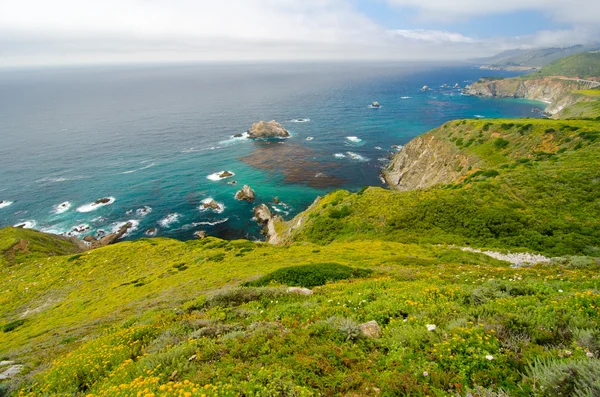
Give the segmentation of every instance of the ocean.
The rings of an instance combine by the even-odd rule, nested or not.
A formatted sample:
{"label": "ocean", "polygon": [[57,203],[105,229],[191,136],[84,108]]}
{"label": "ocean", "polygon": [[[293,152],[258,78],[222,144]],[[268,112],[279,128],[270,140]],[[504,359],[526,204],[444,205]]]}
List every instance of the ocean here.
{"label": "ocean", "polygon": [[[336,189],[357,190],[367,185],[384,187],[379,174],[398,147],[449,120],[465,118],[536,117],[545,104],[525,100],[466,97],[454,85],[462,87],[485,76],[516,76],[514,72],[491,71],[463,65],[338,63],[318,64],[270,64],[210,64],[117,66],[0,70],[0,227],[21,224],[47,232],[81,236],[109,233],[130,220],[135,226],[124,238],[143,238],[150,229],[158,236],[192,240],[196,231],[223,238],[261,239],[260,228],[252,219],[253,206],[263,203],[288,220],[311,204],[316,197]],[[278,120],[293,135],[287,140],[259,142],[233,136],[244,132],[259,120]],[[255,204],[235,200],[234,195],[245,183],[257,192]],[[211,199],[219,203],[219,209],[205,209],[200,206]],[[214,174],[229,170],[234,176],[220,180]],[[374,100],[382,105],[378,109],[368,107]],[[422,91],[424,84],[432,89]]]}

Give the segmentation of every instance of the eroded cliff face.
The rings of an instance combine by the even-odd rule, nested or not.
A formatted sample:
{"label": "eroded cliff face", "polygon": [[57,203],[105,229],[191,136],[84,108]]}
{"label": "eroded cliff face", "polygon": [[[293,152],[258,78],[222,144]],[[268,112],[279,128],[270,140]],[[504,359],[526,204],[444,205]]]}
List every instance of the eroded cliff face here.
{"label": "eroded cliff face", "polygon": [[476,82],[466,89],[465,93],[469,95],[487,97],[523,98],[547,102],[550,104],[545,112],[554,116],[566,107],[575,103],[581,98],[570,95],[573,91],[590,88],[591,83],[580,80],[575,80],[556,77],[546,77],[548,78],[533,79],[527,80],[519,78]]}
{"label": "eroded cliff face", "polygon": [[442,140],[430,132],[414,139],[404,146],[400,152],[396,154],[388,167],[383,173],[387,183],[394,189],[403,191],[427,188],[435,185],[452,183],[468,173],[470,167],[477,166],[478,160],[458,148],[454,143]]}

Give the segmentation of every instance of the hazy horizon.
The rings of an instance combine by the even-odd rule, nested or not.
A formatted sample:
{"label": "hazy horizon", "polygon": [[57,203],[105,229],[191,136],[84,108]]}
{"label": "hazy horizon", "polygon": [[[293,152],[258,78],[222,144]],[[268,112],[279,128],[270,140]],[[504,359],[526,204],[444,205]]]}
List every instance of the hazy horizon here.
{"label": "hazy horizon", "polygon": [[111,0],[90,4],[69,0],[46,2],[39,0],[5,0],[0,5],[0,67],[142,63],[338,61],[370,60],[375,61],[453,61],[492,55],[507,49],[574,45],[600,41],[600,28],[596,22],[600,17],[600,4],[582,0],[510,0],[502,2],[463,0],[450,3],[440,0],[307,0],[302,2],[291,0],[230,0],[216,4],[210,1],[172,0]]}

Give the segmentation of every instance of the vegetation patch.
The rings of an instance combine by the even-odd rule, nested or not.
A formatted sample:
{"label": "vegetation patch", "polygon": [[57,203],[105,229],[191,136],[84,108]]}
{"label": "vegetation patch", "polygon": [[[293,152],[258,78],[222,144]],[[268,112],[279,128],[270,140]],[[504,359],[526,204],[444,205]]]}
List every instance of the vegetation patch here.
{"label": "vegetation patch", "polygon": [[371,274],[373,270],[367,269],[354,268],[336,263],[318,263],[313,264],[289,267],[279,269],[256,280],[245,283],[248,286],[265,286],[273,283],[277,283],[290,286],[298,286],[307,288],[311,288],[323,285],[327,283],[352,278],[356,278],[365,277]]}

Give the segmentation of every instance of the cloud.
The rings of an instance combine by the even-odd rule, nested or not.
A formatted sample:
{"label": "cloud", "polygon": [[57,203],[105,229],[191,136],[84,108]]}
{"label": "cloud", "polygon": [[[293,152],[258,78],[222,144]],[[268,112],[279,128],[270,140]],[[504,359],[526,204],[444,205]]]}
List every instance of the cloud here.
{"label": "cloud", "polygon": [[406,7],[418,10],[421,18],[432,20],[450,20],[465,19],[479,16],[505,14],[517,11],[535,11],[549,15],[557,21],[567,23],[597,25],[600,18],[600,2],[595,0],[504,0],[498,1],[488,0],[387,0],[390,5],[401,7]]}
{"label": "cloud", "polygon": [[[358,11],[355,0],[175,0],[113,0],[93,1],[71,0],[0,0],[0,66],[44,64],[220,60],[396,59],[401,60],[426,59],[462,59],[473,56],[488,55],[512,47],[527,48],[540,45],[574,44],[588,39],[598,32],[596,25],[590,24],[569,30],[540,32],[528,36],[482,39],[444,30],[388,30]],[[565,18],[595,19],[600,2],[579,7],[590,0],[572,0],[573,10],[556,0],[506,0],[493,2],[486,0],[386,0],[398,6],[418,9],[422,18],[439,19],[469,18],[492,13],[505,13],[513,10],[534,9],[561,15]],[[371,6],[378,7],[381,0],[372,0]]]}
{"label": "cloud", "polygon": [[389,31],[389,34],[393,36],[420,41],[436,43],[475,43],[475,40],[471,38],[455,32],[432,30],[416,29],[418,30],[395,30]]}

